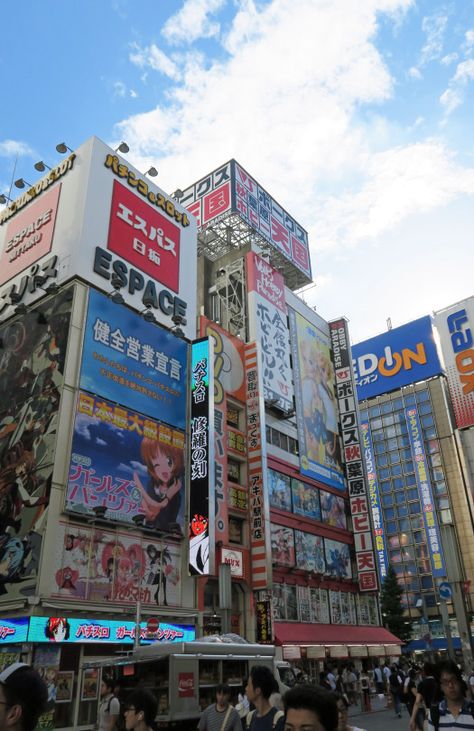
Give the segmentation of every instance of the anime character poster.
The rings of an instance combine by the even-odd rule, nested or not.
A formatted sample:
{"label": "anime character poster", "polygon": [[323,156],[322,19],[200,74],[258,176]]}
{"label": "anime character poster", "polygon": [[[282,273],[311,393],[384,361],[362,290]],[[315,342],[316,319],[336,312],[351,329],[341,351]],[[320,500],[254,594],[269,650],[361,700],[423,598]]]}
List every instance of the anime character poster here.
{"label": "anime character poster", "polygon": [[59,670],[60,654],[60,647],[46,647],[36,646],[34,653],[33,666],[42,678],[46,686],[48,695],[47,698],[46,711],[40,717],[37,724],[37,728],[54,728],[55,705],[57,696],[57,686]]}
{"label": "anime character poster", "polygon": [[345,489],[342,466],[339,436],[339,416],[337,402],[335,395],[335,378],[334,367],[331,359],[330,338],[294,310],[289,308],[291,343],[294,370],[296,409],[301,473],[342,490]]}
{"label": "anime character poster", "polygon": [[293,499],[293,512],[300,515],[311,518],[315,520],[321,521],[321,512],[319,500],[319,493],[318,489],[304,483],[299,480],[293,478],[291,483]]}
{"label": "anime character poster", "polygon": [[272,469],[268,469],[268,488],[270,505],[274,508],[287,511],[291,511],[291,500],[290,477]]}
{"label": "anime character poster", "polygon": [[180,546],[167,540],[159,541],[149,539],[147,535],[106,531],[92,527],[60,522],[58,529],[53,563],[51,595],[101,602],[111,602],[135,605],[138,598],[145,604],[159,606],[176,605],[180,604]]}
{"label": "anime character poster", "polygon": [[295,565],[295,555],[294,534],[293,529],[274,524],[271,524],[271,536],[272,562],[275,564],[291,567]]}
{"label": "anime character poster", "polygon": [[335,578],[352,578],[352,574],[350,556],[349,545],[347,544],[325,538],[324,540],[325,546],[326,569],[326,573]]}
{"label": "anime character poster", "polygon": [[143,516],[145,527],[163,531],[176,529],[176,523],[183,529],[184,519],[184,434],[180,431],[142,416],[136,412],[85,392],[79,392],[66,496],[66,511],[94,516],[94,508],[103,508],[105,519],[133,524],[134,517]]}
{"label": "anime character poster", "polygon": [[320,536],[314,535],[297,530],[295,532],[296,562],[297,568],[321,574],[325,574],[324,539]]}
{"label": "anime character poster", "polygon": [[26,314],[19,317],[0,328],[0,336],[3,346],[0,350],[0,594],[10,601],[13,597],[34,595],[43,533],[46,522],[56,443],[58,413],[62,389],[73,289],[68,288]]}
{"label": "anime character poster", "polygon": [[346,529],[347,523],[344,499],[332,493],[324,491],[320,491],[320,498],[322,521],[329,526]]}

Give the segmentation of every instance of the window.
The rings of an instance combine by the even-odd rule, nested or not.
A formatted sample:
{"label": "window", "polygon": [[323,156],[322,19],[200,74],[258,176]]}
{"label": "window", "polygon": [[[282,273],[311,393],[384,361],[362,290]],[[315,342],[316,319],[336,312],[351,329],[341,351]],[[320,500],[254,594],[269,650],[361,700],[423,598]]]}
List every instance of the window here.
{"label": "window", "polygon": [[429,401],[429,394],[428,390],[421,390],[423,391],[418,391],[416,394],[416,399],[418,403]]}
{"label": "window", "polygon": [[371,424],[371,428],[374,430],[377,430],[382,428],[382,419],[380,418],[376,418],[378,419],[374,419]]}
{"label": "window", "polygon": [[388,427],[393,425],[395,422],[394,418],[392,414],[385,416],[382,419],[382,423],[384,427]]}
{"label": "window", "polygon": [[405,448],[410,446],[409,437],[405,436],[399,436],[398,439],[398,443],[400,447]]}
{"label": "window", "polygon": [[421,579],[421,589],[429,589],[433,588],[433,580],[431,576],[422,576]]}
{"label": "window", "polygon": [[439,510],[446,510],[450,507],[448,498],[446,497],[436,498],[436,503]]}
{"label": "window", "polygon": [[398,506],[397,512],[399,517],[404,517],[408,515],[408,508],[405,504],[403,505]]}
{"label": "window", "polygon": [[419,498],[418,491],[416,488],[412,488],[408,490],[407,491],[406,496],[408,501],[416,500]]}
{"label": "window", "polygon": [[425,536],[424,531],[419,530],[421,531],[414,531],[413,535],[415,544],[420,544],[425,542]]}
{"label": "window", "polygon": [[409,510],[411,514],[416,514],[420,513],[420,505],[419,501],[417,501],[409,504]]}
{"label": "window", "polygon": [[399,463],[400,461],[400,456],[398,450],[397,451],[393,451],[389,453],[389,459],[391,464]]}
{"label": "window", "polygon": [[395,501],[397,505],[401,505],[405,504],[405,495],[403,491],[402,491],[395,493]]}
{"label": "window", "polygon": [[424,432],[426,439],[434,439],[437,437],[436,430],[433,425],[433,427],[428,428],[424,430]]}
{"label": "window", "polygon": [[401,532],[405,532],[410,531],[411,527],[411,526],[410,522],[408,518],[404,518],[399,521],[399,528]]}
{"label": "window", "polygon": [[227,424],[232,427],[240,430],[242,429],[241,422],[242,409],[232,405],[227,404],[227,409],[227,415],[226,413]]}
{"label": "window", "polygon": [[421,417],[421,422],[422,426],[426,428],[431,427],[434,425],[434,420],[432,415],[426,415]]}
{"label": "window", "polygon": [[388,465],[388,456],[385,454],[378,454],[376,458],[377,464],[380,468],[381,465],[383,467]]}
{"label": "window", "polygon": [[447,494],[447,490],[446,483],[443,481],[434,484],[434,490],[437,495],[442,495]]}
{"label": "window", "polygon": [[419,529],[423,528],[423,519],[421,515],[416,515],[411,517],[411,525],[413,529]]}
{"label": "window", "polygon": [[369,408],[369,413],[370,417],[373,417],[380,416],[381,412],[380,408],[377,404],[377,406],[373,406]]}
{"label": "window", "polygon": [[397,398],[392,399],[392,406],[394,411],[396,410],[403,409],[403,402],[401,397],[397,397]]}
{"label": "window", "polygon": [[367,421],[368,419],[368,411],[367,409],[363,409],[359,411],[360,415],[361,421]]}
{"label": "window", "polygon": [[374,445],[374,450],[376,455],[383,453],[385,450],[385,446],[384,442],[379,442]]}
{"label": "window", "polygon": [[399,490],[404,488],[404,482],[403,478],[399,477],[397,477],[393,479],[393,486],[394,490]]}
{"label": "window", "polygon": [[406,485],[409,486],[416,485],[416,476],[413,474],[409,474],[405,476]]}
{"label": "window", "polygon": [[233,517],[229,517],[228,523],[229,527],[229,542],[232,543],[243,544],[243,520]]}
{"label": "window", "polygon": [[380,489],[381,493],[383,493],[387,494],[391,492],[391,483],[388,479],[388,481],[382,481],[380,484]]}
{"label": "window", "polygon": [[409,394],[405,395],[404,399],[405,403],[405,406],[411,406],[415,405],[415,395],[411,393],[412,394]]}
{"label": "window", "polygon": [[384,507],[388,507],[393,505],[394,504],[393,497],[391,494],[389,495],[383,495],[382,498],[382,504]]}
{"label": "window", "polygon": [[406,461],[403,466],[403,470],[405,474],[412,473],[414,472],[414,466],[412,461]]}
{"label": "window", "polygon": [[397,440],[397,438],[393,438],[388,440],[387,445],[388,450],[392,450],[397,449],[398,445]]}
{"label": "window", "polygon": [[382,480],[390,478],[391,473],[390,469],[384,468],[383,468],[379,470],[379,479]]}
{"label": "window", "polygon": [[392,410],[392,405],[390,401],[388,402],[386,402],[381,405],[381,413],[384,414],[390,414]]}
{"label": "window", "polygon": [[402,460],[404,460],[406,462],[411,462],[412,458],[412,453],[410,449],[403,449],[402,451],[401,449],[401,454]]}
{"label": "window", "polygon": [[384,516],[386,520],[393,519],[396,517],[395,509],[393,508],[388,508],[384,509]]}
{"label": "window", "polygon": [[393,476],[398,476],[402,474],[402,468],[400,464],[397,464],[392,466],[391,471]]}
{"label": "window", "polygon": [[386,429],[386,437],[389,438],[393,437],[397,435],[397,430],[395,426],[388,426]]}
{"label": "window", "polygon": [[393,534],[397,532],[397,523],[394,521],[390,521],[386,522],[386,530],[387,534]]}
{"label": "window", "polygon": [[432,408],[431,410],[431,405],[429,402],[425,402],[427,403],[420,404],[418,408],[420,415],[424,415],[431,414]]}
{"label": "window", "polygon": [[240,484],[240,467],[241,467],[240,463],[228,457],[227,464],[227,476],[229,481],[234,482]]}
{"label": "window", "polygon": [[372,431],[372,436],[374,443],[379,441],[383,441],[384,439],[384,435],[382,430]]}
{"label": "window", "polygon": [[450,510],[442,510],[440,514],[440,519],[442,524],[452,524],[452,518]]}

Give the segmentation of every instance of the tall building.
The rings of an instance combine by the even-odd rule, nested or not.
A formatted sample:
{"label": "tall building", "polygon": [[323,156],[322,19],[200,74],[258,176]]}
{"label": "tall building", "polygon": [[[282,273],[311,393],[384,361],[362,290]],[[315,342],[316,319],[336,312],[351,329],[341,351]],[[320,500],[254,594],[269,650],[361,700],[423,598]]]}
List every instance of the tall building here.
{"label": "tall building", "polygon": [[[472,304],[472,299],[436,314],[434,318],[424,317],[353,346],[353,353],[376,540],[376,552],[380,576],[383,580],[389,563],[393,566],[403,590],[403,603],[408,621],[413,624],[414,637],[404,650],[421,652],[439,650],[462,652],[467,663],[471,661],[472,577],[474,573],[474,548],[472,482],[467,446],[474,419],[470,389],[463,391],[458,372],[451,372],[449,349],[453,347],[452,338],[445,338],[449,331],[458,346],[469,344],[469,322],[466,312]],[[468,348],[459,346],[461,370],[469,372],[471,360]],[[457,314],[459,329],[453,327],[453,313]],[[452,648],[447,638],[452,634]]]}

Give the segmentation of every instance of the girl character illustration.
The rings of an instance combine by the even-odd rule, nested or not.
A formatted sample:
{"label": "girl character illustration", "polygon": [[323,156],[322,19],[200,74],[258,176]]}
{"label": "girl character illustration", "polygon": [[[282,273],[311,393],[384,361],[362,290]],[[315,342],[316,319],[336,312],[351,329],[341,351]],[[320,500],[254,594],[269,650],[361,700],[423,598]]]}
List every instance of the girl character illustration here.
{"label": "girl character illustration", "polygon": [[150,480],[145,489],[137,473],[134,473],[134,480],[142,496],[142,507],[145,517],[145,526],[161,530],[168,530],[170,523],[176,522],[181,502],[182,484],[182,478],[184,466],[183,449],[149,438],[144,438],[141,447],[141,456],[147,467]]}
{"label": "girl character illustration", "polygon": [[64,617],[55,618],[51,617],[48,620],[45,630],[45,634],[48,639],[53,642],[61,642],[69,639],[70,627],[68,620]]}
{"label": "girl character illustration", "polygon": [[190,529],[189,561],[191,574],[202,574],[207,570],[209,562],[209,546],[208,519],[201,515],[195,514],[191,520]]}
{"label": "girl character illustration", "polygon": [[152,544],[148,544],[146,551],[149,561],[149,566],[150,572],[146,583],[157,587],[154,597],[155,602],[159,605],[159,593],[161,588],[163,595],[163,605],[167,606],[166,584],[167,580],[166,575],[166,567],[171,560],[171,556],[167,547],[165,547],[161,550],[157,548]]}

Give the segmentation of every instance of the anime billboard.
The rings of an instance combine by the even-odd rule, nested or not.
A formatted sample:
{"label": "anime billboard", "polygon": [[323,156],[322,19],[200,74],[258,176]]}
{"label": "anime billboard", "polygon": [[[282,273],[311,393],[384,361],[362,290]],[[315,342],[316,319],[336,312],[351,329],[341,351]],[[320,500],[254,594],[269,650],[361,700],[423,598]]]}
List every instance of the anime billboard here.
{"label": "anime billboard", "polygon": [[316,520],[321,521],[321,513],[318,489],[306,484],[299,480],[292,478],[293,510],[294,513],[300,515]]}
{"label": "anime billboard", "polygon": [[297,530],[295,532],[296,560],[296,564],[297,568],[321,574],[325,574],[324,539],[320,536]]}
{"label": "anime billboard", "polygon": [[335,578],[343,578],[350,579],[352,578],[352,574],[349,545],[341,542],[325,538],[326,573]]}
{"label": "anime billboard", "polygon": [[90,516],[96,515],[94,508],[103,508],[103,518],[132,524],[137,516],[143,516],[145,527],[162,531],[170,530],[170,525],[178,523],[183,529],[184,513],[184,433],[99,397],[80,392],[77,405],[65,507],[67,511]]}
{"label": "anime billboard", "polygon": [[286,511],[291,512],[291,493],[290,484],[291,478],[284,474],[268,468],[267,474],[268,480],[268,485],[269,499],[271,507]]}
{"label": "anime billboard", "polygon": [[53,468],[59,410],[73,291],[68,289],[47,300],[43,305],[0,328],[0,338],[3,346],[0,350],[0,595],[7,595],[10,601],[13,597],[34,595],[43,535],[46,522]]}
{"label": "anime billboard", "polygon": [[80,526],[69,523],[61,522],[58,526],[51,571],[51,596],[90,601],[129,604],[135,606],[138,599],[144,604],[159,606],[179,605],[181,580],[180,559],[180,545],[169,542],[165,536],[161,542],[143,534],[115,531],[106,531],[90,526]]}
{"label": "anime billboard", "polygon": [[332,363],[329,337],[294,310],[289,307],[291,346],[293,359],[298,433],[301,473],[342,490],[345,488],[341,460],[339,438],[338,409],[335,394],[335,381],[334,368]]}
{"label": "anime billboard", "polygon": [[275,564],[284,566],[293,567],[295,564],[295,551],[294,534],[293,529],[282,526],[281,525],[271,524],[271,544],[272,560]]}
{"label": "anime billboard", "polygon": [[322,520],[326,524],[333,527],[345,529],[347,528],[347,523],[344,499],[326,491],[320,491],[320,496]]}

